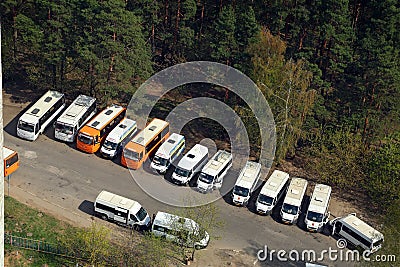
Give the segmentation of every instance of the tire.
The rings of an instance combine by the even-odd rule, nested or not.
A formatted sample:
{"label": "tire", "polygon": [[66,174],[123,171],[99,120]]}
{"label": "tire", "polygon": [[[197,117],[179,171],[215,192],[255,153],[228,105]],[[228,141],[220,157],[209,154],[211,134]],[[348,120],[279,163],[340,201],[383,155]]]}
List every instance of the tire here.
{"label": "tire", "polygon": [[110,220],[109,219],[107,215],[103,214],[101,215],[101,219],[102,219],[106,221]]}
{"label": "tire", "polygon": [[195,249],[198,250],[202,249],[203,247],[199,245],[195,245]]}

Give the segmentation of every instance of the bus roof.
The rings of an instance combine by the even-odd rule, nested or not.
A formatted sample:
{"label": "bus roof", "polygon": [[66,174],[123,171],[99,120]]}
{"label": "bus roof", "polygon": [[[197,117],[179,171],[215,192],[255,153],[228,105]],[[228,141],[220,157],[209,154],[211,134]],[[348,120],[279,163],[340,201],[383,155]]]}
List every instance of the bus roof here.
{"label": "bus roof", "polygon": [[223,150],[219,150],[210,160],[207,164],[203,167],[202,172],[209,175],[214,176],[219,173],[220,170],[225,167],[232,158],[232,154],[228,152]]}
{"label": "bus roof", "polygon": [[306,190],[308,183],[306,179],[300,178],[294,177],[296,178],[293,178],[290,184],[285,198],[284,203],[300,206]]}
{"label": "bus roof", "polygon": [[116,105],[113,105],[108,107],[101,112],[86,125],[97,130],[101,130],[102,129],[118,114],[122,111],[124,110],[124,108],[120,106]]}
{"label": "bus roof", "polygon": [[331,187],[327,185],[321,184],[316,184],[310,202],[308,210],[310,211],[317,212],[323,214],[324,214],[329,205],[329,201],[331,193]]}
{"label": "bus roof", "polygon": [[289,174],[285,172],[278,170],[274,170],[273,172],[262,188],[260,194],[274,198],[278,195],[284,185],[285,185],[289,178]]}
{"label": "bus roof", "polygon": [[198,162],[208,154],[208,148],[199,144],[196,144],[195,146],[191,148],[179,162],[178,167],[183,169],[188,170],[192,169]]}
{"label": "bus roof", "polygon": [[57,120],[57,122],[60,122],[66,124],[72,125],[76,125],[82,116],[87,110],[87,109],[95,103],[96,99],[93,97],[88,96],[84,95],[79,95],[71,104],[62,114]]}
{"label": "bus roof", "polygon": [[197,223],[191,219],[182,217],[172,214],[158,211],[154,219],[153,224],[153,225],[157,225],[165,227],[170,229],[174,227],[175,227],[174,223],[175,224],[179,224],[178,223],[182,226],[179,226],[175,225],[179,229],[178,227],[182,227],[189,230],[192,230],[196,231],[199,227]]}
{"label": "bus roof", "polygon": [[126,118],[124,118],[108,135],[106,139],[107,140],[112,142],[119,143],[131,132],[137,127],[136,121]]}
{"label": "bus roof", "polygon": [[104,190],[96,197],[96,202],[100,201],[105,202],[124,209],[133,211],[135,214],[141,207],[141,205],[136,201],[127,198],[122,196],[117,195],[113,193]]}
{"label": "bus roof", "polygon": [[156,153],[157,156],[162,157],[168,157],[181,142],[185,140],[184,136],[176,133],[172,133],[169,137],[159,148]]}
{"label": "bus roof", "polygon": [[235,185],[240,186],[246,188],[251,188],[256,180],[258,179],[258,174],[260,173],[261,169],[261,164],[257,162],[249,161],[247,161],[245,166],[240,173],[239,176]]}
{"label": "bus roof", "polygon": [[360,233],[362,234],[373,241],[383,239],[383,234],[378,231],[363,221],[354,214],[349,214],[349,215],[339,220],[348,226],[356,230]]}
{"label": "bus roof", "polygon": [[19,120],[32,124],[36,124],[43,115],[60,99],[64,97],[64,94],[56,91],[48,91],[38,100],[21,116]]}
{"label": "bus roof", "polygon": [[4,161],[6,159],[16,152],[16,151],[10,149],[4,146],[3,147],[3,157]]}
{"label": "bus roof", "polygon": [[160,119],[154,118],[144,129],[131,140],[128,144],[132,142],[142,146],[146,146],[160,131],[166,127],[169,123]]}

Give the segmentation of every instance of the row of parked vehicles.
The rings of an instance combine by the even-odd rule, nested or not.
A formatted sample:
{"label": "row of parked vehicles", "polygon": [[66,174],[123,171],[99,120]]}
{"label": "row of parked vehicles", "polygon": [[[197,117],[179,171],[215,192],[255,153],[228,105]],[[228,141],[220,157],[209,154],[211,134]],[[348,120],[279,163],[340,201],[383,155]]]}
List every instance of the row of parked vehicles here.
{"label": "row of parked vehicles", "polygon": [[[138,169],[149,158],[150,154],[155,154],[150,166],[155,172],[166,173],[171,164],[179,159],[171,178],[172,182],[181,185],[187,184],[195,175],[199,173],[196,185],[198,192],[206,193],[221,187],[224,177],[232,166],[232,154],[221,149],[209,159],[208,148],[197,143],[182,157],[185,146],[185,137],[176,133],[170,134],[168,122],[155,118],[138,134],[136,122],[126,116],[126,109],[120,106],[114,105],[108,107],[96,115],[97,111],[95,98],[80,94],[55,122],[55,138],[67,142],[76,142],[77,148],[88,153],[94,153],[99,151],[104,158],[115,158],[122,150],[121,164],[131,169]],[[276,170],[272,174],[261,189],[256,201],[256,212],[263,214],[270,214],[280,199],[285,195],[280,212],[282,222],[292,224],[297,222],[308,184],[307,180],[300,178],[290,178],[288,173]],[[65,108],[65,95],[55,91],[48,91],[20,117],[17,126],[17,135],[22,138],[33,141]],[[148,227],[150,222],[147,212],[137,202],[103,191],[96,200],[95,211],[103,217],[127,225],[139,225]],[[333,219],[330,223],[334,234],[340,235],[356,245],[374,251],[380,248],[384,236],[352,214],[346,217]],[[328,210],[331,193],[331,187],[323,184],[317,184],[314,189],[304,221],[309,231],[319,231],[328,223],[330,215]],[[252,194],[256,189],[261,173],[261,164],[253,161],[248,161],[240,172],[232,191],[232,202],[236,205],[247,206]],[[159,223],[154,230],[154,222],[161,222],[174,217],[165,213],[158,213],[153,221],[153,232],[158,235],[167,235],[172,232]],[[204,233],[204,239],[208,243],[209,235]],[[204,247],[205,241],[198,245]]]}

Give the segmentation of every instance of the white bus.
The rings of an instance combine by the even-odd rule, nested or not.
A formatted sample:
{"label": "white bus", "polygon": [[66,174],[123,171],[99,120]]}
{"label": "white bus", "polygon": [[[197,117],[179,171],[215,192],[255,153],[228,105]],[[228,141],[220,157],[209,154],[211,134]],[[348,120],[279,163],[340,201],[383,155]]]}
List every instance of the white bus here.
{"label": "white bus", "polygon": [[204,248],[208,245],[210,238],[209,234],[194,221],[192,219],[181,217],[171,214],[163,212],[157,212],[157,213],[153,220],[152,229],[152,233],[156,236],[164,237],[168,240],[176,242],[185,242],[189,246],[193,246],[197,249]]}
{"label": "white bus", "polygon": [[305,195],[308,183],[307,180],[300,178],[293,178],[290,183],[287,193],[283,202],[282,208],[280,213],[282,221],[287,224],[292,224],[296,223],[299,216],[301,210],[301,206]]}
{"label": "white bus", "polygon": [[197,190],[204,193],[217,189],[221,188],[224,177],[228,171],[232,166],[232,154],[223,150],[219,150],[206,165],[202,169],[197,182]]}
{"label": "white bus", "polygon": [[144,229],[149,227],[151,223],[150,217],[145,209],[136,201],[103,190],[97,197],[94,204],[94,208],[95,214],[105,220],[109,220],[114,221],[118,224],[131,227],[138,229]]}
{"label": "white bus", "polygon": [[95,115],[97,111],[96,106],[96,99],[92,97],[84,95],[79,95],[55,122],[55,138],[65,142],[74,142],[76,136],[81,127],[82,127]]}
{"label": "white bus", "polygon": [[151,167],[152,169],[161,173],[165,173],[169,167],[183,152],[185,148],[185,140],[184,136],[174,133],[172,133],[168,139],[160,146],[155,155],[151,163]]}
{"label": "white bus", "polygon": [[286,191],[289,181],[289,174],[285,172],[277,170],[274,171],[264,185],[261,190],[256,202],[256,211],[261,214],[269,214]]}
{"label": "white bus", "polygon": [[112,159],[116,157],[122,150],[122,149],[130,140],[137,131],[137,122],[128,118],[124,118],[107,136],[100,150],[100,152],[103,157]]}
{"label": "white bus", "polygon": [[251,161],[247,161],[246,165],[241,171],[238,177],[232,192],[232,199],[234,204],[244,206],[249,202],[251,195],[256,188],[259,179],[261,174],[261,164],[256,162]]}
{"label": "white bus", "polygon": [[308,231],[318,231],[322,230],[323,226],[328,222],[330,215],[328,210],[331,196],[331,187],[327,185],[321,184],[316,184],[310,202],[305,219],[305,223]]}
{"label": "white bus", "polygon": [[344,238],[350,242],[354,245],[362,248],[369,251],[371,253],[375,252],[381,248],[384,241],[384,235],[357,217],[355,212],[344,217],[340,217],[336,218],[329,223],[333,228],[332,234],[337,235]]}
{"label": "white bus", "polygon": [[65,105],[65,97],[62,93],[55,91],[48,91],[33,105],[20,117],[17,126],[17,136],[18,136],[24,139],[32,141],[36,140],[39,135],[43,133],[45,129],[58,114],[64,109]]}
{"label": "white bus", "polygon": [[193,177],[196,173],[200,172],[203,167],[207,162],[208,158],[208,148],[197,143],[190,151],[186,153],[184,157],[180,160],[172,175],[172,181],[177,184],[187,184]]}

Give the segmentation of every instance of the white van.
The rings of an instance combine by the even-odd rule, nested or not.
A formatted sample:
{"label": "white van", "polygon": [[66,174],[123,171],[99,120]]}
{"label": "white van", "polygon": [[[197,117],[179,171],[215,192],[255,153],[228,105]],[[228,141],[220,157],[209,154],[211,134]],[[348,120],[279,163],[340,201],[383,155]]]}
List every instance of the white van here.
{"label": "white van", "polygon": [[210,238],[209,234],[194,221],[192,219],[181,217],[171,214],[159,211],[156,215],[153,220],[152,229],[152,233],[156,236],[164,237],[168,240],[178,242],[186,242],[186,245],[193,246],[197,249],[204,248],[208,245]]}
{"label": "white van", "polygon": [[305,223],[308,231],[320,231],[323,227],[329,220],[330,214],[328,210],[331,196],[331,187],[327,185],[321,184],[316,184],[310,202],[305,219]]}
{"label": "white van", "polygon": [[261,190],[256,202],[256,211],[261,214],[269,214],[286,191],[289,181],[289,174],[285,172],[277,170],[274,171],[264,185]]}
{"label": "white van", "polygon": [[307,180],[300,178],[293,178],[290,184],[285,198],[283,202],[282,208],[280,213],[282,221],[283,222],[288,224],[292,224],[296,223],[300,213],[301,207],[308,184]]}
{"label": "white van", "polygon": [[197,143],[190,151],[186,153],[184,157],[180,160],[172,175],[172,181],[177,184],[187,184],[192,178],[196,173],[200,172],[203,167],[207,162],[208,158],[208,148]]}
{"label": "white van", "polygon": [[247,161],[246,165],[241,171],[238,177],[232,192],[232,199],[234,204],[243,206],[247,205],[247,204],[250,199],[251,195],[255,189],[257,185],[261,172],[261,164],[256,162],[251,161]]}
{"label": "white van", "polygon": [[125,226],[128,226],[136,228],[147,228],[151,225],[151,220],[147,212],[138,202],[103,190],[97,197],[94,204],[94,210],[96,214],[105,220],[110,220],[114,221],[118,224]]}
{"label": "white van", "polygon": [[227,172],[232,166],[232,154],[223,150],[219,150],[212,158],[203,168],[199,176],[197,183],[197,190],[204,193],[211,191],[215,189],[221,188],[223,179]]}
{"label": "white van", "polygon": [[160,146],[155,155],[150,165],[152,169],[161,173],[165,173],[168,169],[171,164],[182,154],[185,148],[185,140],[184,136],[174,133],[172,133],[168,139]]}
{"label": "white van", "polygon": [[101,155],[106,158],[111,158],[109,159],[115,158],[125,145],[133,136],[137,130],[137,122],[128,118],[124,118],[108,135],[102,146],[100,150]]}
{"label": "white van", "polygon": [[369,251],[371,253],[375,252],[381,248],[384,241],[384,235],[357,217],[355,212],[344,217],[340,217],[336,218],[329,223],[333,228],[332,234],[337,235],[344,238],[350,242],[354,245],[362,248]]}

